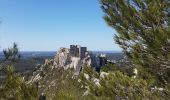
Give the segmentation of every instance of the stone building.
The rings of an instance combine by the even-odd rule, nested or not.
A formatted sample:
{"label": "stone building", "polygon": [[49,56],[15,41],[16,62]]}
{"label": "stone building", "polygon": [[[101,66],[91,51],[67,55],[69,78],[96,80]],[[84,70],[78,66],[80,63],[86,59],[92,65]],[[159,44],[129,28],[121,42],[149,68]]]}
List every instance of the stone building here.
{"label": "stone building", "polygon": [[79,57],[79,46],[77,45],[70,45],[70,55],[73,57]]}
{"label": "stone building", "polygon": [[85,58],[86,53],[87,51],[87,47],[81,47],[80,50],[80,57],[81,59]]}
{"label": "stone building", "polygon": [[87,51],[87,47],[82,47],[79,45],[70,45],[70,55],[73,57],[77,57],[81,59],[83,59],[84,58]]}

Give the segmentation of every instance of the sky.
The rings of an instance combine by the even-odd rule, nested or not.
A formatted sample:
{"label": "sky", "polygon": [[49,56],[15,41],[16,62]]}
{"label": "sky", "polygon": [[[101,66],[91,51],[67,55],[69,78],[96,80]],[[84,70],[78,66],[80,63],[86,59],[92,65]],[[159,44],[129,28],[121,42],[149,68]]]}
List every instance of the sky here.
{"label": "sky", "polygon": [[117,44],[116,45],[113,39],[113,35],[116,34],[115,30],[109,27],[105,22],[103,18],[104,14],[102,11],[98,0],[0,0],[0,51],[13,45],[13,41],[17,43],[21,51],[57,51],[61,47],[69,47],[69,45],[74,44],[85,46],[90,50],[99,51],[119,51],[121,50]]}

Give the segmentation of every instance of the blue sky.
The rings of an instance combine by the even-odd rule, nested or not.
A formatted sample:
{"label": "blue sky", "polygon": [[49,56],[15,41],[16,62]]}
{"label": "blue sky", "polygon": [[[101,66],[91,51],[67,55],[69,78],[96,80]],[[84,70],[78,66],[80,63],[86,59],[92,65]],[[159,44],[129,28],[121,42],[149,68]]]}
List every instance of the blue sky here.
{"label": "blue sky", "polygon": [[0,29],[0,42],[1,50],[10,46],[11,46],[14,41],[18,44],[21,51],[56,51],[60,47],[69,47],[70,44],[77,44],[88,47],[89,50],[114,51],[120,51],[120,48],[115,44],[113,40],[113,36],[116,32],[107,25],[103,19],[103,13],[100,7],[99,0],[0,0],[0,22],[1,20]]}

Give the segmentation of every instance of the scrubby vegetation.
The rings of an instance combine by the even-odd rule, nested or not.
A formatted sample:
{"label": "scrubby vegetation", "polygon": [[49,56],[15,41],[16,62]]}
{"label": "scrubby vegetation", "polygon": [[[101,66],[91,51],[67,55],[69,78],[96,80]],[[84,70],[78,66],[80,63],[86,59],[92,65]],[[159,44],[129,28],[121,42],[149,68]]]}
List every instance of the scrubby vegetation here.
{"label": "scrubby vegetation", "polygon": [[38,92],[37,86],[31,83],[27,83],[24,79],[24,77],[20,75],[21,74],[15,72],[15,69],[13,65],[15,65],[16,62],[20,60],[20,57],[19,50],[16,43],[14,43],[13,47],[3,51],[5,58],[5,60],[1,66],[0,64],[0,75],[2,75],[2,77],[0,79],[0,100],[37,100],[38,98]]}
{"label": "scrubby vegetation", "polygon": [[12,66],[8,66],[5,68],[1,68],[0,72],[4,72],[5,76],[6,74],[4,81],[3,79],[3,83],[0,86],[0,99],[3,100],[37,100],[38,96],[38,94],[37,89],[35,85],[26,83],[23,78],[19,74],[15,73],[14,68]]}
{"label": "scrubby vegetation", "polygon": [[[91,67],[85,66],[78,76],[74,75],[74,69],[69,69],[65,70],[62,68],[53,68],[49,65],[45,66],[45,70],[39,75],[43,77],[37,82],[37,86],[35,86],[31,83],[28,84],[24,79],[13,71],[12,67],[6,67],[4,71],[7,75],[0,89],[0,99],[25,100],[36,100],[40,94],[44,93],[47,99],[52,100],[114,100],[168,100],[170,97],[170,52],[170,4],[169,0],[100,0],[101,6],[105,14],[104,18],[108,25],[116,30],[118,34],[115,35],[115,40],[117,44],[119,44],[128,60],[129,64],[121,66],[118,64],[108,64],[102,67],[101,71],[97,72]],[[18,58],[17,53],[17,48],[13,51],[9,50],[4,52],[5,56],[6,54],[6,59],[11,59],[13,62],[13,58]],[[136,77],[134,77],[133,69],[137,69]]]}
{"label": "scrubby vegetation", "polygon": [[170,44],[169,40],[170,38],[170,26],[169,28],[170,22],[169,10],[170,8],[170,2],[167,0],[101,0],[101,2],[102,8],[105,14],[104,18],[108,25],[116,30],[119,34],[115,35],[115,40],[117,44],[119,44],[123,51],[130,60],[132,62],[133,66],[137,68],[139,72],[139,77],[149,81],[149,80],[154,79],[154,80],[153,84],[156,85],[163,86],[170,82],[168,76],[170,72],[169,66],[170,60],[169,46]]}

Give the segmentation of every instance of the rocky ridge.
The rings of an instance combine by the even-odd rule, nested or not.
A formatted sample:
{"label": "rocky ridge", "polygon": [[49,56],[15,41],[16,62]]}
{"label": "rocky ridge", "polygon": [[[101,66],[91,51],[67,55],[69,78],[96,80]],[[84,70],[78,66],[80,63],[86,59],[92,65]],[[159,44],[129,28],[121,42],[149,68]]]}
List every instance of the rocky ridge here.
{"label": "rocky ridge", "polygon": [[94,63],[92,63],[93,59],[91,54],[86,50],[88,49],[83,49],[83,50],[80,48],[84,48],[86,47],[81,47],[77,45],[71,45],[69,50],[69,48],[60,48],[56,54],[54,58],[55,59],[46,59],[44,64],[43,65],[39,65],[37,66],[35,71],[34,71],[32,76],[30,80],[30,82],[36,82],[38,81],[50,71],[48,70],[53,70],[57,68],[63,68],[65,70],[71,68],[73,69],[74,73],[74,75],[78,75],[81,70],[82,70],[84,66],[90,66]]}

